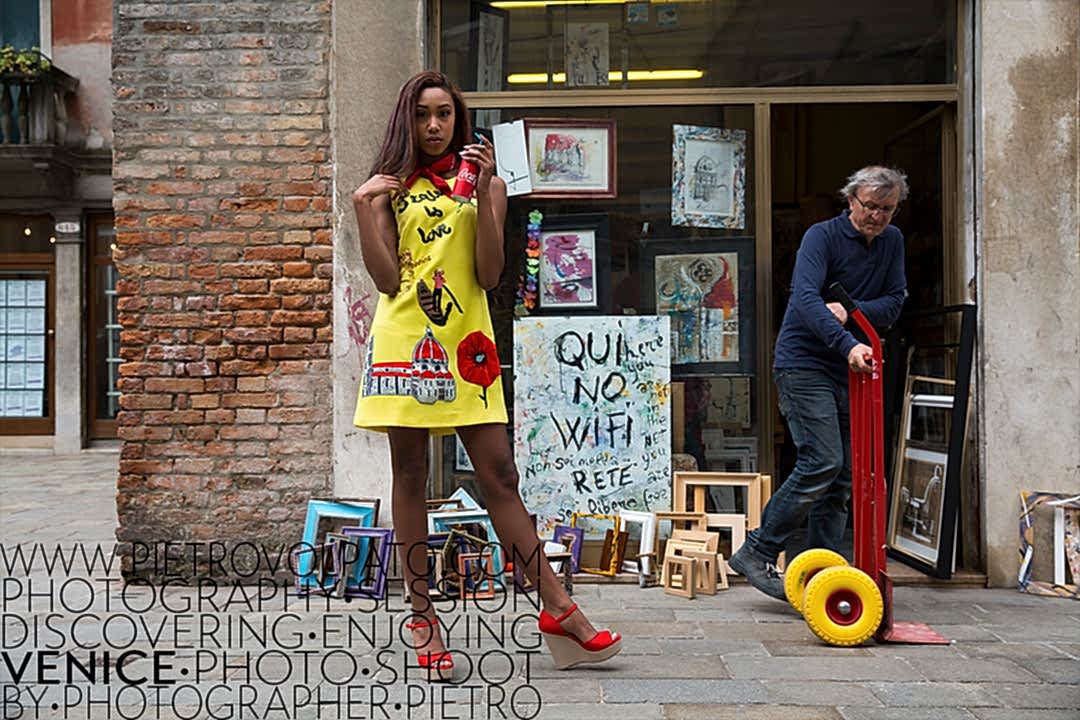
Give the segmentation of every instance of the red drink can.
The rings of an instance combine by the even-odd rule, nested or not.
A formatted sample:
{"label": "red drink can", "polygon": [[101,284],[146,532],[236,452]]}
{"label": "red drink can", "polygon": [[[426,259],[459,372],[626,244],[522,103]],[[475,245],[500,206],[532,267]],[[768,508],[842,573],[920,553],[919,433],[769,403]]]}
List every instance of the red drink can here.
{"label": "red drink can", "polygon": [[467,202],[471,199],[475,189],[478,177],[479,166],[470,160],[462,159],[454,184],[452,191],[452,198],[460,202]]}

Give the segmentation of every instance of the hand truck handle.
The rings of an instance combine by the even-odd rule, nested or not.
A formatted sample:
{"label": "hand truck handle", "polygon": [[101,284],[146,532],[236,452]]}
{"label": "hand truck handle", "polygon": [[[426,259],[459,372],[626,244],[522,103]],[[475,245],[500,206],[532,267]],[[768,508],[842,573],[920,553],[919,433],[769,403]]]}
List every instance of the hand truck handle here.
{"label": "hand truck handle", "polygon": [[845,310],[850,314],[858,308],[840,282],[834,282],[829,286],[828,291],[833,300],[841,303]]}

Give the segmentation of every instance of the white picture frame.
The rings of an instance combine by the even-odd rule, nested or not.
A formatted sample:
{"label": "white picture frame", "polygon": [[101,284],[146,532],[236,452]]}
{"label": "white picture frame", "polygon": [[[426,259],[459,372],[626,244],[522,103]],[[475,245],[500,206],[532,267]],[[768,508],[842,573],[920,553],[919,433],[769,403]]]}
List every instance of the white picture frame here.
{"label": "white picture frame", "polygon": [[[639,553],[645,554],[656,551],[657,518],[655,514],[650,512],[623,510],[619,510],[619,531],[628,531],[629,525],[640,525]],[[623,558],[623,571],[638,572],[637,561],[633,559]],[[652,558],[646,556],[641,558],[641,568],[647,577],[652,569]]]}

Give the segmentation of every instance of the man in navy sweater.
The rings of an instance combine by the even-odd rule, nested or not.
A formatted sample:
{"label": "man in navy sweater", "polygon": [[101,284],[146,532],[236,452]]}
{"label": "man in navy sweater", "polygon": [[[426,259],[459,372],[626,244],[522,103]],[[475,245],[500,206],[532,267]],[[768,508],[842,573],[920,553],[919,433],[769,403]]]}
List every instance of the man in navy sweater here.
{"label": "man in navy sweater", "polygon": [[869,166],[855,172],[841,191],[849,206],[841,215],[812,226],[803,237],[795,262],[791,294],[775,347],[774,374],[780,406],[798,453],[794,469],[763,510],[760,527],[748,533],[745,543],[728,562],[757,589],[780,600],[786,600],[782,579],[775,568],[775,562],[791,534],[808,522],[808,546],[840,551],[851,491],[848,371],[870,372],[871,350],[856,326],[847,327],[847,314],[842,305],[827,298],[827,287],[839,281],[873,325],[885,329],[898,318],[906,295],[903,235],[890,221],[909,192],[905,174],[887,167]]}

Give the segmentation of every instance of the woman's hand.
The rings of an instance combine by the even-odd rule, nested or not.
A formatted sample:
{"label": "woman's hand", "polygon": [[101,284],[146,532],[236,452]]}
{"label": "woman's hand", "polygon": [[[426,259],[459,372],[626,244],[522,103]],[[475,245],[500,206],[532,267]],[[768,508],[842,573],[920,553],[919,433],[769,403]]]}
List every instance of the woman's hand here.
{"label": "woman's hand", "polygon": [[480,143],[465,145],[460,154],[462,158],[474,162],[479,168],[476,186],[477,197],[486,195],[492,178],[495,174],[494,150],[490,141],[485,137],[479,135]]}
{"label": "woman's hand", "polygon": [[382,195],[404,192],[406,189],[402,180],[392,175],[384,174],[376,174],[371,177],[353,192],[353,202],[369,202]]}

